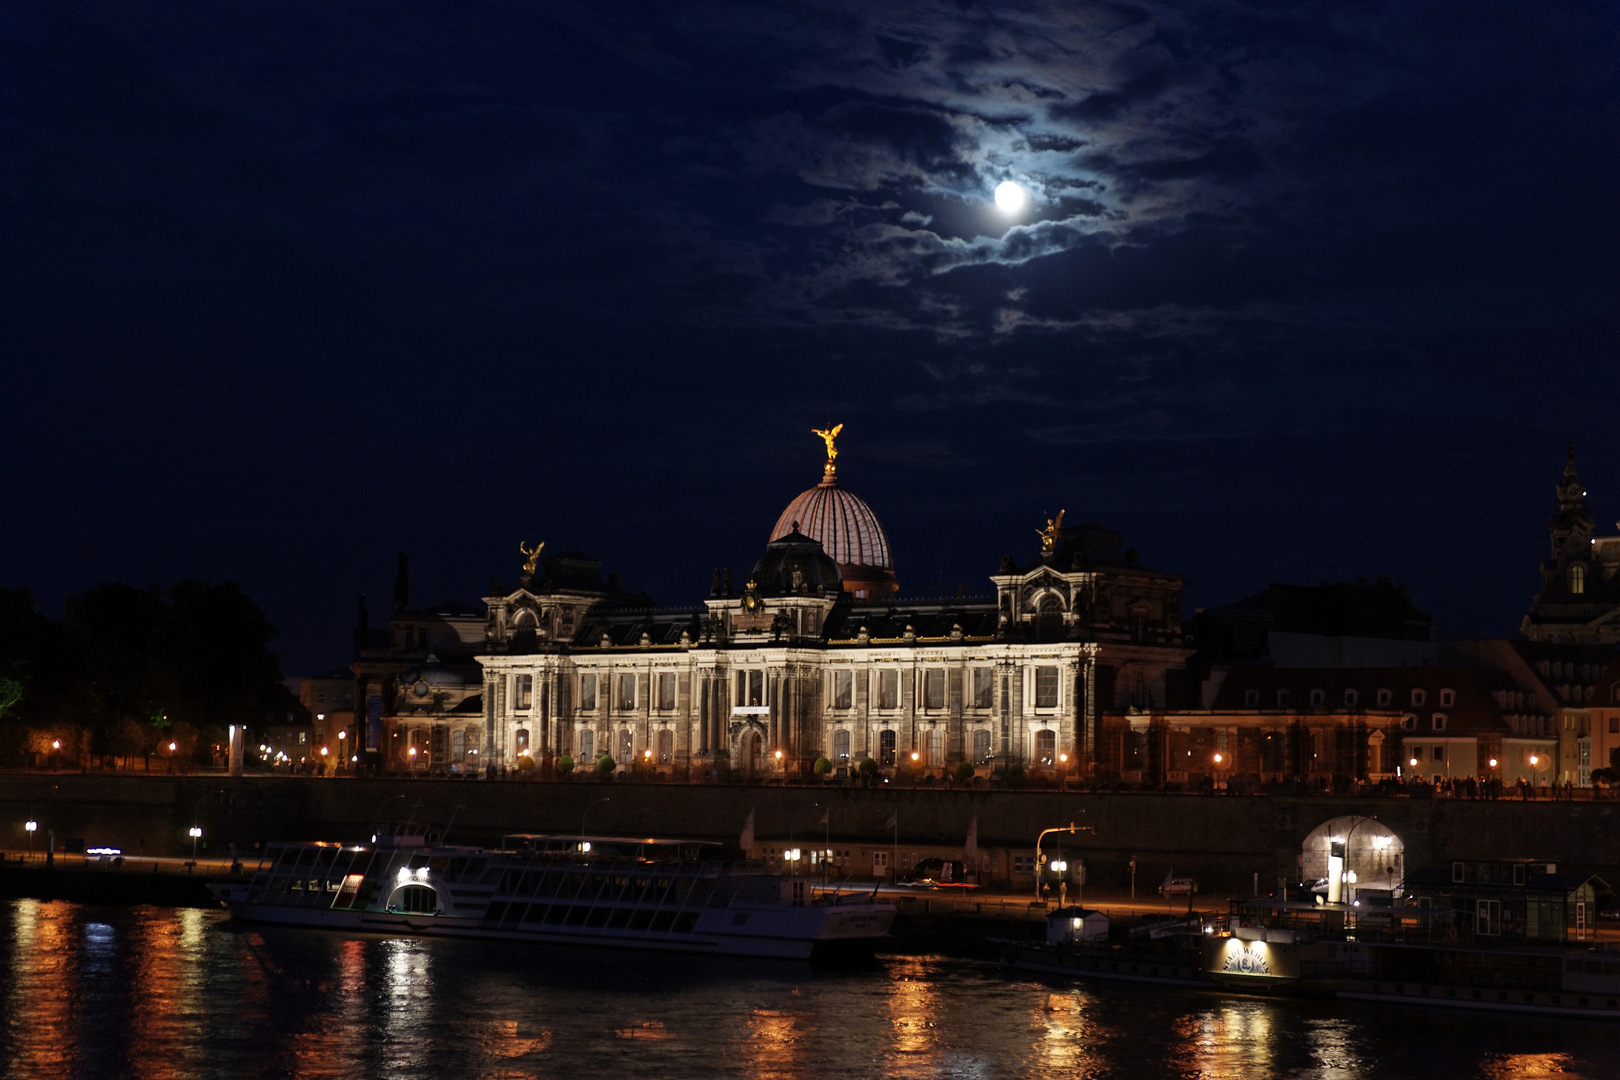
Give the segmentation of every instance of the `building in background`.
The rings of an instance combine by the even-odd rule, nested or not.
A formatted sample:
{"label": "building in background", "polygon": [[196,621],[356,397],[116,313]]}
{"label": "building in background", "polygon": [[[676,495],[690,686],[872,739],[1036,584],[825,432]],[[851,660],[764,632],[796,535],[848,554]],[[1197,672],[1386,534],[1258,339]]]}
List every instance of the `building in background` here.
{"label": "building in background", "polygon": [[1564,471],[1556,487],[1557,506],[1549,522],[1550,554],[1540,565],[1540,588],[1521,624],[1521,635],[1532,641],[1571,644],[1620,644],[1620,536],[1596,537],[1586,491],[1577,471],[1573,442],[1568,447]]}

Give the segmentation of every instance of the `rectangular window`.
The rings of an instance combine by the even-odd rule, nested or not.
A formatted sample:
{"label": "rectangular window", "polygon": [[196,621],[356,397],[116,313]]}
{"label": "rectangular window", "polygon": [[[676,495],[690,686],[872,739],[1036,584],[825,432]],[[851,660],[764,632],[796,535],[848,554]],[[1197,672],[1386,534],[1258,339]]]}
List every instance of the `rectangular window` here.
{"label": "rectangular window", "polygon": [[1377,691],[1377,703],[1378,707],[1383,708],[1390,706],[1392,702],[1392,691],[1386,688],[1382,688]]}
{"label": "rectangular window", "polygon": [[896,733],[892,730],[884,730],[879,733],[879,764],[885,766],[893,766],[896,761]]}
{"label": "rectangular window", "polygon": [[674,748],[674,733],[668,729],[661,729],[657,734],[657,757],[660,764],[669,764],[673,762]]}
{"label": "rectangular window", "polygon": [[993,681],[993,669],[988,667],[973,668],[973,679],[974,709],[987,710],[992,707]]}
{"label": "rectangular window", "polygon": [[1620,734],[1620,717],[1610,717],[1608,720],[1608,730],[1610,734]]}
{"label": "rectangular window", "polygon": [[1358,703],[1358,692],[1354,689],[1346,689],[1344,692],[1344,703],[1347,708],[1355,708]]}
{"label": "rectangular window", "polygon": [[1412,706],[1421,706],[1425,703],[1426,697],[1425,691],[1420,688],[1412,688],[1410,696],[1410,702]]}
{"label": "rectangular window", "polygon": [[936,710],[945,708],[945,695],[946,671],[942,668],[927,668],[924,673],[924,708]]}
{"label": "rectangular window", "polygon": [[1454,690],[1447,688],[1440,690],[1440,697],[1439,704],[1443,707],[1450,707],[1454,705]]}
{"label": "rectangular window", "polygon": [[1286,689],[1280,689],[1276,691],[1276,704],[1278,708],[1285,708],[1289,707],[1290,701],[1290,691]]}
{"label": "rectangular window", "polygon": [[1058,668],[1054,666],[1043,666],[1035,668],[1035,707],[1040,708],[1056,708],[1058,704]]}
{"label": "rectangular window", "polygon": [[676,675],[672,672],[661,672],[657,676],[658,709],[667,711],[675,709],[676,701]]}
{"label": "rectangular window", "polygon": [[519,675],[514,677],[513,684],[513,704],[516,709],[525,710],[532,708],[533,690],[533,675]]}
{"label": "rectangular window", "polygon": [[1446,756],[1445,753],[1445,747],[1442,743],[1441,745],[1435,745],[1432,749],[1432,759],[1436,761],[1444,761]]}
{"label": "rectangular window", "polygon": [[852,707],[852,672],[847,670],[838,670],[833,673],[833,709],[848,709]]}
{"label": "rectangular window", "polygon": [[879,672],[879,696],[878,708],[883,709],[895,709],[899,707],[899,686],[898,671],[891,668]]}
{"label": "rectangular window", "polygon": [[757,707],[763,705],[763,670],[739,670],[736,674],[736,704],[740,706],[750,706]]}
{"label": "rectangular window", "polygon": [[597,707],[597,676],[593,674],[580,675],[579,690],[581,711],[595,711]]}
{"label": "rectangular window", "polygon": [[624,673],[618,677],[618,700],[617,705],[620,710],[627,711],[635,710],[636,704],[637,682],[637,675],[633,673]]}

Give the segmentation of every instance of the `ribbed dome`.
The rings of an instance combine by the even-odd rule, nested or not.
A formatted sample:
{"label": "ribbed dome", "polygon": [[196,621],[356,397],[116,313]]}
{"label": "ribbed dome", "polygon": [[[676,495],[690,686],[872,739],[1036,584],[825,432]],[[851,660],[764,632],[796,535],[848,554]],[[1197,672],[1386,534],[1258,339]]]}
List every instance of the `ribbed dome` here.
{"label": "ribbed dome", "polygon": [[839,565],[845,589],[859,596],[874,597],[892,595],[897,589],[888,539],[876,515],[862,499],[840,487],[833,475],[827,474],[821,483],[797,496],[781,514],[770,536],[773,541],[791,533],[795,526],[805,535],[819,542],[828,555]]}

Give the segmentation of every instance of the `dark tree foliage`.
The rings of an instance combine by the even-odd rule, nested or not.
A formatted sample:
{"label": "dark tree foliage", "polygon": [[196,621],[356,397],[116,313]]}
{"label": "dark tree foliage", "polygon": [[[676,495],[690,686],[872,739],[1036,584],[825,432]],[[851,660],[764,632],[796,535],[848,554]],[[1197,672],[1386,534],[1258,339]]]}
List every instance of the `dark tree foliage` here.
{"label": "dark tree foliage", "polygon": [[268,649],[277,633],[265,615],[235,584],[186,580],[164,592],[107,582],[69,598],[63,620],[51,620],[39,611],[27,590],[0,590],[0,751],[9,761],[60,740],[69,762],[82,752],[134,757],[174,741],[181,757],[207,759],[230,723],[258,727],[297,706],[281,681],[278,657]]}

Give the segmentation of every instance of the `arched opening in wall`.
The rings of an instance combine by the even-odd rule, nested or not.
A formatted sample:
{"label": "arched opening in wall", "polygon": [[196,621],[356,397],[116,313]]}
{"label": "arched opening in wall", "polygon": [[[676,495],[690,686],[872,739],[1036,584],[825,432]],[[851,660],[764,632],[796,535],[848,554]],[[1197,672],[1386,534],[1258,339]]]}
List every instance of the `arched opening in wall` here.
{"label": "arched opening in wall", "polygon": [[580,761],[586,763],[594,763],[595,757],[594,731],[587,729],[581,729],[578,734],[578,748]]}
{"label": "arched opening in wall", "polygon": [[632,761],[634,754],[634,743],[633,732],[628,728],[621,728],[618,737],[618,747],[617,760],[620,765],[627,765]]}
{"label": "arched opening in wall", "polygon": [[883,766],[893,766],[896,762],[896,732],[891,729],[886,729],[879,732],[879,764]]}
{"label": "arched opening in wall", "polygon": [[533,611],[526,609],[518,612],[514,619],[510,648],[511,652],[519,654],[531,654],[537,651],[537,619]]}
{"label": "arched opening in wall", "polygon": [[1039,729],[1035,735],[1035,761],[1037,765],[1049,767],[1055,764],[1056,758],[1056,736],[1054,731],[1050,729]]}
{"label": "arched opening in wall", "polygon": [[751,728],[742,734],[738,749],[738,765],[742,778],[746,781],[755,779],[760,775],[763,761],[763,738],[759,731]]}
{"label": "arched opening in wall", "polygon": [[1040,599],[1035,620],[1036,639],[1043,642],[1061,640],[1064,635],[1064,625],[1063,621],[1064,605],[1057,596],[1049,594]]}
{"label": "arched opening in wall", "polygon": [[1568,567],[1568,580],[1570,593],[1578,595],[1584,594],[1586,570],[1583,564],[1576,563]]}
{"label": "arched opening in wall", "polygon": [[974,762],[981,764],[988,762],[991,756],[991,734],[989,730],[981,728],[974,731],[972,738],[972,755]]}
{"label": "arched opening in wall", "polygon": [[674,732],[668,729],[662,729],[657,732],[656,747],[657,761],[662,764],[672,764],[674,756]]}
{"label": "arched opening in wall", "polygon": [[530,748],[530,731],[525,728],[519,728],[514,733],[513,757],[525,756]]}
{"label": "arched opening in wall", "polygon": [[931,728],[924,734],[923,755],[923,765],[930,767],[940,767],[944,761],[942,748],[943,744],[942,732],[937,728]]}
{"label": "arched opening in wall", "polygon": [[838,764],[847,764],[850,759],[851,736],[849,731],[845,729],[839,729],[834,732],[833,746],[834,750],[834,761]]}
{"label": "arched opening in wall", "polygon": [[451,736],[451,754],[453,762],[459,763],[464,760],[466,752],[466,735],[464,730],[454,730]]}
{"label": "arched opening in wall", "polygon": [[414,768],[423,768],[429,765],[429,753],[427,731],[414,727],[407,732],[400,756],[402,761],[407,765]]}

